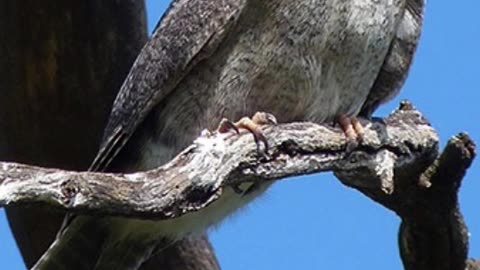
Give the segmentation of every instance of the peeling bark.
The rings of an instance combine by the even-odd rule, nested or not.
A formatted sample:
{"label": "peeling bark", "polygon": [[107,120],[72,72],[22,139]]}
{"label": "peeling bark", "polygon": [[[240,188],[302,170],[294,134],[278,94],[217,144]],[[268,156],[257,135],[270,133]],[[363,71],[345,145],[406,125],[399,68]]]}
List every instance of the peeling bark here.
{"label": "peeling bark", "polygon": [[400,110],[384,121],[388,123],[392,117],[397,121],[388,126],[379,120],[366,125],[362,143],[353,149],[349,149],[349,142],[340,130],[311,123],[294,123],[268,127],[263,132],[269,140],[270,149],[268,154],[259,152],[250,134],[244,133],[239,136],[206,132],[167,164],[151,171],[123,174],[65,171],[11,163],[1,163],[0,180],[0,202],[4,205],[27,203],[46,203],[62,209],[77,211],[83,214],[95,214],[120,215],[138,218],[157,219],[167,219],[176,218],[193,211],[199,211],[220,198],[227,188],[234,189],[244,183],[258,184],[297,175],[329,171],[335,171],[336,175],[346,184],[382,194],[390,199],[396,182],[393,171],[416,169],[420,160],[429,164],[437,154],[438,137],[435,132],[418,112]]}
{"label": "peeling bark", "polygon": [[311,123],[293,123],[266,127],[263,132],[269,141],[269,153],[259,152],[250,133],[243,133],[239,135],[213,133],[206,131],[191,145],[168,163],[154,170],[130,174],[112,174],[56,170],[11,163],[0,163],[0,205],[33,204],[46,204],[78,213],[97,215],[116,215],[148,219],[173,219],[195,211],[201,211],[221,197],[226,189],[236,190],[241,183],[255,184],[283,179],[291,176],[328,171],[333,171],[342,183],[358,190],[375,201],[398,214],[401,218],[399,241],[402,260],[406,269],[477,269],[475,261],[466,259],[468,247],[467,229],[458,207],[457,194],[462,178],[475,156],[475,144],[463,133],[451,139],[442,153],[438,154],[438,136],[425,118],[408,103],[404,102],[399,109],[386,118],[365,122],[365,132],[362,142],[353,147],[340,130]]}

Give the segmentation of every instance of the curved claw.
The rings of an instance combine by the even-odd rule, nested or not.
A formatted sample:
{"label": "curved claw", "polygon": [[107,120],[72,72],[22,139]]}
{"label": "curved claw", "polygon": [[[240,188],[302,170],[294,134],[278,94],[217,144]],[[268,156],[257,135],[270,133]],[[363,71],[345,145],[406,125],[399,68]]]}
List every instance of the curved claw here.
{"label": "curved claw", "polygon": [[272,114],[264,112],[256,112],[252,118],[252,121],[258,125],[275,125],[277,124],[277,120],[275,116]]}
{"label": "curved claw", "polygon": [[[234,123],[231,121],[225,118],[222,119],[217,129],[218,132],[223,133],[227,132],[233,129],[238,135],[240,128],[246,129],[253,135],[255,142],[257,146],[257,151],[264,154],[268,153],[269,145],[267,139],[262,132],[260,127],[266,125],[276,125],[277,123],[275,116],[269,113],[261,112],[256,112],[252,118],[246,117],[241,118],[240,120]],[[261,142],[264,146],[264,151],[261,150]]]}
{"label": "curved claw", "polygon": [[363,127],[359,121],[356,117],[349,117],[345,115],[339,115],[337,118],[337,122],[338,122],[345,135],[349,141],[354,141],[358,143],[362,141],[363,139],[363,135],[364,131]]}
{"label": "curved claw", "polygon": [[258,124],[258,123],[253,119],[251,119],[247,117],[244,117],[237,122],[235,124],[238,128],[242,128],[246,129],[253,135],[255,142],[256,143],[258,152],[261,152],[260,142],[264,143],[265,151],[263,152],[268,152],[268,142],[266,138],[263,134],[259,126],[263,124]]}
{"label": "curved claw", "polygon": [[240,132],[236,124],[226,118],[222,118],[217,128],[217,131],[220,133],[226,133],[231,130],[234,130],[236,134],[239,134]]}

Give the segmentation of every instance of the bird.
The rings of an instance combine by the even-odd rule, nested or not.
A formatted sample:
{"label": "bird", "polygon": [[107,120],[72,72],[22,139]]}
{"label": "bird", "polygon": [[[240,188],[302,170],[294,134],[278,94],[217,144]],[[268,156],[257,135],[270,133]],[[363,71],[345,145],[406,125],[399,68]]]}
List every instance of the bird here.
{"label": "bird", "polygon": [[[361,136],[362,130],[357,118],[370,118],[375,110],[398,93],[407,76],[420,35],[425,0],[173,0],[135,61],[114,102],[99,151],[89,170],[100,172],[132,172],[148,170],[166,163],[194,140],[204,128],[215,129],[224,118],[234,120],[260,112],[267,112],[279,122],[308,121],[319,123],[339,123],[347,137]],[[33,268],[37,270],[50,269],[140,269],[145,261],[161,248],[159,243],[174,242],[190,234],[203,231],[264,193],[271,184],[264,184],[243,195],[233,191],[226,192],[221,199],[192,215],[187,214],[177,219],[161,221],[153,221],[104,216],[69,215],[57,238]],[[254,126],[262,123],[250,119]]]}

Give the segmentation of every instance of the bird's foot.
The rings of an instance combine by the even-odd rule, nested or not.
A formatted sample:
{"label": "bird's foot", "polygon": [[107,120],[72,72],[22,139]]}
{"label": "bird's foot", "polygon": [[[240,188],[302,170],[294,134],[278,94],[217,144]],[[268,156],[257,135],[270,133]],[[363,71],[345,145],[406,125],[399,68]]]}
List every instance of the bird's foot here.
{"label": "bird's foot", "polygon": [[253,136],[259,152],[262,152],[260,143],[264,143],[264,153],[268,153],[268,142],[261,130],[261,126],[272,125],[278,124],[275,116],[269,113],[261,112],[256,112],[252,118],[244,117],[235,123],[225,118],[222,119],[217,129],[218,133],[225,133],[234,130],[238,134],[240,133],[240,129],[245,129],[249,131]]}
{"label": "bird's foot", "polygon": [[345,115],[339,115],[336,120],[336,121],[340,126],[344,133],[348,141],[347,149],[351,150],[357,146],[358,146],[358,144],[362,142],[363,138],[364,130],[362,125],[359,120],[355,117],[349,117]]}

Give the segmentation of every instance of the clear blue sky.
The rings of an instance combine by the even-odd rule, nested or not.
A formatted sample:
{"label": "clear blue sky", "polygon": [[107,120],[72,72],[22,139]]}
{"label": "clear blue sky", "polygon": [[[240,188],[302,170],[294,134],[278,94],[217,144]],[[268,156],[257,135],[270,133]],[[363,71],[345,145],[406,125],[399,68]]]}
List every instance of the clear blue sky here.
{"label": "clear blue sky", "polygon": [[[227,270],[260,269],[402,269],[397,248],[397,231],[399,220],[397,216],[374,203],[357,192],[343,186],[330,174],[320,174],[277,183],[267,194],[217,227],[210,230],[210,236],[223,269]],[[461,131],[466,131],[480,144],[480,91],[478,91],[480,74],[480,22],[478,13],[480,1],[476,0],[443,1],[435,0],[428,3],[422,40],[407,82],[398,98],[381,108],[376,114],[384,115],[393,110],[401,99],[409,99],[428,117],[440,134],[443,146],[450,137]],[[477,197],[480,190],[480,169],[478,159],[469,171],[463,183],[460,195],[461,208],[471,233],[470,244],[470,256],[480,258],[480,209]],[[25,269],[14,243],[2,210],[0,214],[0,261],[3,269]],[[168,0],[147,0],[149,28],[153,27],[168,4]]]}

